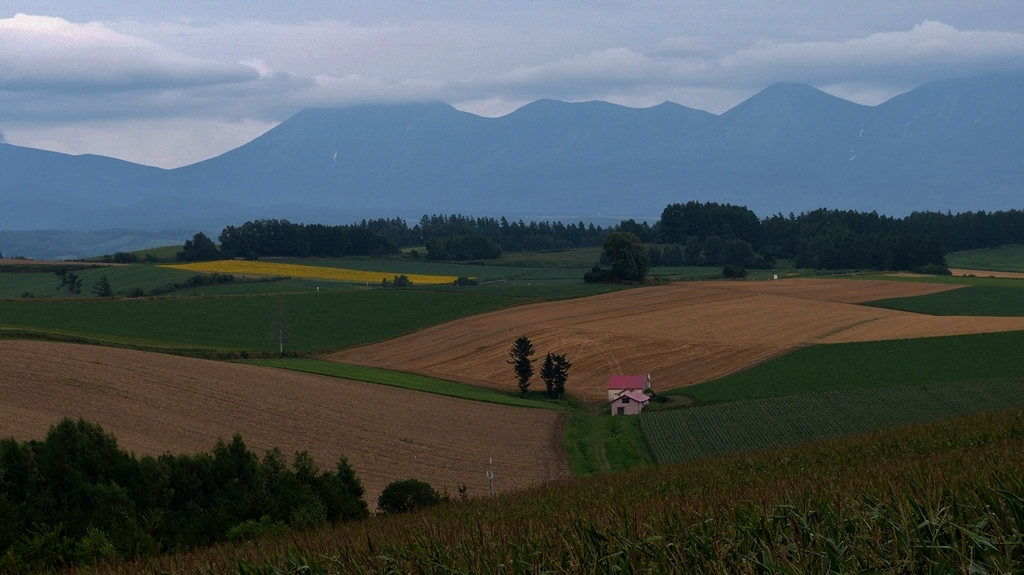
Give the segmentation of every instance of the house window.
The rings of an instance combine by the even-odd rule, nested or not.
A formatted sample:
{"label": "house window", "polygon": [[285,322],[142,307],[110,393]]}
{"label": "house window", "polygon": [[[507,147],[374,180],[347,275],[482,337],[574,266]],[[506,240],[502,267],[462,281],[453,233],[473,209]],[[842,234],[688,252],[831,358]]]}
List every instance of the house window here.
{"label": "house window", "polygon": [[617,410],[617,414],[619,415],[623,415],[624,413],[624,408],[622,407],[618,407]]}
{"label": "house window", "polygon": [[630,398],[626,397],[623,397],[622,399],[622,403],[625,404],[631,403],[630,402]]}

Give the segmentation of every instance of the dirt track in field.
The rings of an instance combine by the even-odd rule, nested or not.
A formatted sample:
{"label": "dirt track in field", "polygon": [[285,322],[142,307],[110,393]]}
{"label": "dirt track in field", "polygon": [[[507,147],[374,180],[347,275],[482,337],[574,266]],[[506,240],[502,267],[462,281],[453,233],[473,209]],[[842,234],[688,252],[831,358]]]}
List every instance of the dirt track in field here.
{"label": "dirt track in field", "polygon": [[[566,354],[573,364],[568,385],[570,394],[595,403],[607,398],[605,386],[609,375],[620,373],[651,373],[655,389],[665,390],[709,380],[738,371],[807,344],[909,338],[1024,329],[1024,318],[935,317],[852,304],[888,298],[917,296],[955,289],[960,286],[888,281],[821,279],[795,279],[757,282],[697,282],[622,291],[592,297],[522,306],[458,320],[385,342],[332,354],[326,358],[340,362],[404,370],[502,390],[516,389],[511,369],[505,362],[511,342],[522,334],[532,339],[539,363],[548,351]],[[532,385],[543,386],[538,376]]]}
{"label": "dirt track in field", "polygon": [[383,386],[255,366],[200,360],[144,352],[61,343],[0,340],[0,436],[25,440],[43,437],[49,427],[65,416],[95,421],[117,436],[121,447],[143,454],[209,451],[218,438],[229,439],[237,431],[257,454],[276,446],[289,456],[297,450],[308,450],[322,468],[333,467],[340,455],[347,456],[367,489],[367,502],[375,508],[377,494],[390,481],[414,477],[455,492],[458,484],[467,484],[470,496],[487,496],[487,458],[493,456],[497,490],[506,491],[570,477],[570,469],[562,444],[566,414],[560,412],[495,405]]}

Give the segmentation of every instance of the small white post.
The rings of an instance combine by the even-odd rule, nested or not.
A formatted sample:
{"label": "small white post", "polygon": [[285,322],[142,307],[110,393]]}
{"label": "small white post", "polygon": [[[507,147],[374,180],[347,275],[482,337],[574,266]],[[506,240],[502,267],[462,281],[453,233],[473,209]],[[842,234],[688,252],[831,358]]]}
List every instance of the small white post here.
{"label": "small white post", "polygon": [[495,498],[494,484],[493,461],[492,456],[489,460],[489,467],[486,475],[488,479],[489,483],[489,490],[490,498],[493,499]]}

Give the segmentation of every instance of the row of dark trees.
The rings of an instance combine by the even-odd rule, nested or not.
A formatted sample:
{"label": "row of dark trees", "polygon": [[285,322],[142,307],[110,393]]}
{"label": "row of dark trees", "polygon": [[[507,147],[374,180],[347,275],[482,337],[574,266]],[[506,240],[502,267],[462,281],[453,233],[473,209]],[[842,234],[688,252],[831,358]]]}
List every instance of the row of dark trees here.
{"label": "row of dark trees", "polygon": [[368,514],[361,483],[343,456],[332,470],[319,470],[307,452],[297,452],[290,465],[279,450],[268,451],[262,459],[248,449],[237,434],[230,442],[218,442],[211,453],[136,457],[120,449],[114,437],[95,424],[65,419],[51,429],[43,441],[18,442],[13,439],[0,439],[0,571],[25,566],[59,566],[72,563],[148,554],[209,544],[229,538],[229,534],[246,526],[275,525],[305,528],[363,517]]}
{"label": "row of dark trees", "polygon": [[511,222],[504,218],[477,218],[457,214],[425,216],[411,228],[402,218],[369,220],[350,225],[298,224],[276,219],[250,221],[238,226],[227,226],[219,235],[220,249],[206,234],[196,234],[176,256],[179,261],[204,261],[224,258],[381,256],[399,253],[398,246],[425,245],[428,260],[469,260],[498,258],[503,251],[515,251],[578,248],[600,245],[604,238],[613,229],[579,223],[566,225],[559,222]]}
{"label": "row of dark trees", "polygon": [[319,224],[297,224],[282,220],[259,220],[247,222],[238,227],[227,226],[219,236],[221,256],[227,258],[243,257],[253,259],[260,257],[319,257],[378,256],[399,253],[396,244],[385,235],[372,229],[365,221],[363,225],[348,225],[330,226]]}
{"label": "row of dark trees", "polygon": [[943,269],[947,251],[993,247],[1010,243],[1024,243],[1024,211],[947,213],[917,212],[900,219],[874,213],[821,209],[796,215],[777,214],[761,219],[747,207],[693,201],[668,205],[654,225],[627,219],[612,228],[583,223],[529,222],[458,215],[425,215],[412,228],[402,218],[366,220],[356,224],[335,226],[294,224],[285,220],[259,220],[225,228],[219,237],[220,249],[202,233],[188,242],[177,258],[186,261],[221,258],[377,256],[398,253],[398,246],[425,245],[428,260],[479,260],[497,258],[504,252],[600,246],[612,232],[628,232],[657,249],[648,249],[651,265],[734,265],[746,268],[771,268],[779,257],[794,261],[799,267],[927,270]]}

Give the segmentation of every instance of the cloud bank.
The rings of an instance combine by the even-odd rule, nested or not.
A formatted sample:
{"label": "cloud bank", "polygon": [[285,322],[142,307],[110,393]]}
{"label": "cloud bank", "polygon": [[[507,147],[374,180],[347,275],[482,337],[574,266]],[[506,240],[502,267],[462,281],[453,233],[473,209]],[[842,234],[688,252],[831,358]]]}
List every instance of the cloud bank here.
{"label": "cloud bank", "polygon": [[[218,125],[227,133],[247,138],[255,126],[271,126],[305,107],[329,107],[371,102],[444,101],[471,112],[498,116],[534,99],[605,100],[632,106],[650,106],[665,100],[720,113],[773,82],[805,82],[861,103],[874,104],[928,81],[1024,68],[1024,32],[959,28],[935,19],[920,19],[899,29],[828,38],[770,39],[750,34],[723,42],[713,30],[686,30],[689,34],[653,36],[672,27],[651,21],[650,26],[634,12],[622,7],[603,13],[603,33],[593,20],[570,24],[561,35],[546,11],[530,21],[431,19],[392,22],[331,20],[273,22],[256,19],[196,21],[118,21],[77,23],[55,16],[17,14],[0,21],[0,125],[16,143],[31,145],[33,138],[61,151],[59,126],[74,126],[75,151],[132,149],[145,139],[137,129],[114,125],[124,121],[176,134],[182,143],[195,132],[197,149],[188,154],[187,161],[233,147],[230,141],[208,137]],[[163,165],[174,164],[173,155],[165,145],[153,153]],[[621,25],[637,32],[618,38],[612,33]],[[99,126],[120,142],[104,145]],[[178,118],[186,127],[175,130],[171,124]]]}
{"label": "cloud bank", "polygon": [[175,53],[149,41],[116,33],[99,23],[74,24],[60,18],[19,14],[12,18],[0,20],[0,91],[112,91],[183,88],[251,81],[259,78],[257,70],[242,65],[200,60]]}

